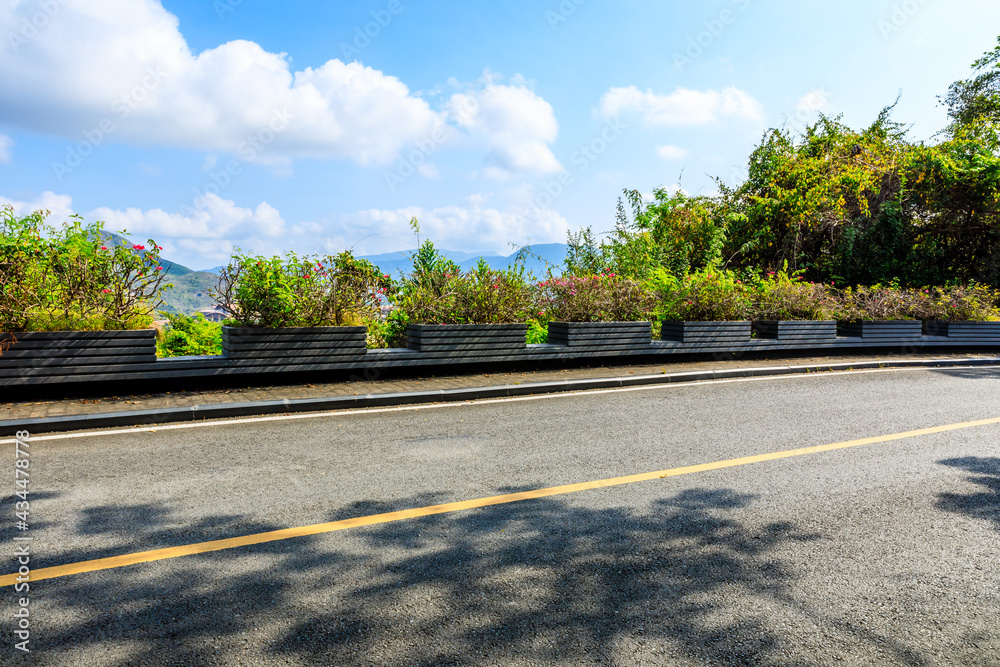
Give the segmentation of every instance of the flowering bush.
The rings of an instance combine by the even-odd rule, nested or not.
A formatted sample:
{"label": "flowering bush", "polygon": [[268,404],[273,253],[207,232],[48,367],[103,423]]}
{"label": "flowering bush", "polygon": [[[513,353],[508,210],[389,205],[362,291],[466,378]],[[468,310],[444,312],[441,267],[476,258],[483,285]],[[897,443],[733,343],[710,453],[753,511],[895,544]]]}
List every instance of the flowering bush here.
{"label": "flowering bush", "polygon": [[237,326],[269,328],[361,325],[378,317],[381,303],[393,290],[392,280],[367,261],[355,258],[349,251],[330,257],[300,257],[294,253],[271,257],[245,255],[237,253],[221,272],[218,288],[211,293],[217,304],[230,313],[232,323]]}
{"label": "flowering bush", "polygon": [[982,285],[939,287],[930,287],[922,289],[907,289],[892,285],[886,286],[877,285],[870,287],[847,288],[843,293],[845,319],[874,320],[917,319],[948,321],[975,321],[1000,320],[1000,311],[997,306],[1000,293]]}
{"label": "flowering bush", "polygon": [[644,321],[650,318],[653,310],[654,296],[639,283],[610,273],[598,275],[552,278],[539,284],[539,313],[551,321],[582,322]]}
{"label": "flowering bush", "polygon": [[844,313],[844,309],[837,293],[831,286],[804,281],[796,276],[790,276],[783,270],[770,273],[753,285],[751,317],[756,320],[828,320],[841,318]]}
{"label": "flowering bush", "polygon": [[914,290],[912,298],[913,303],[912,316],[921,319],[945,321],[961,321],[966,320],[981,321],[1000,320],[1000,310],[997,305],[1000,301],[1000,292],[981,285],[971,285],[967,287],[958,286],[942,288],[928,288],[921,290]]}
{"label": "flowering bush", "polygon": [[749,319],[752,309],[751,292],[738,276],[733,272],[711,267],[689,274],[682,278],[678,278],[664,269],[656,269],[649,281],[649,287],[656,295],[658,300],[657,313],[663,320],[709,321],[733,321]]}
{"label": "flowering bush", "polygon": [[876,285],[868,287],[846,288],[842,293],[843,319],[874,321],[914,319],[921,308],[920,303],[923,299],[917,290],[902,289],[895,285],[886,286]]}
{"label": "flowering bush", "polygon": [[145,245],[131,243],[124,233],[118,237],[105,232],[101,222],[86,224],[77,215],[59,228],[46,224],[47,212],[38,212],[22,217],[15,216],[12,207],[6,206],[0,209],[0,330],[9,332],[30,331],[136,329],[148,327],[152,321],[152,315],[162,304],[161,296],[166,272],[159,263],[158,252],[162,249],[151,240]]}

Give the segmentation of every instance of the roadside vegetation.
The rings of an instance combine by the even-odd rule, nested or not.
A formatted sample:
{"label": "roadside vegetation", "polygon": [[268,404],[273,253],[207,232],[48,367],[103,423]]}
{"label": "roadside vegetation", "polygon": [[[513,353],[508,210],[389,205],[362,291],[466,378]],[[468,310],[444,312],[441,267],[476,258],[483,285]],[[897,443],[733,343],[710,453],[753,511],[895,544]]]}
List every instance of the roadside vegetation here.
{"label": "roadside vegetation", "polygon": [[[848,128],[839,117],[822,116],[799,136],[782,129],[769,130],[749,157],[746,181],[733,187],[717,181],[717,194],[701,195],[659,188],[648,201],[632,189],[620,197],[613,232],[600,236],[588,227],[569,235],[566,261],[539,277],[525,271],[523,259],[506,270],[491,269],[485,262],[464,271],[418,235],[410,272],[394,278],[348,251],[332,256],[257,256],[236,251],[215,286],[204,292],[230,314],[229,326],[268,327],[367,326],[369,347],[402,346],[408,323],[466,324],[527,323],[529,343],[545,342],[548,322],[699,320],[1000,320],[1000,43],[974,64],[970,78],[955,82],[941,99],[950,123],[929,141],[914,140],[889,105],[866,128]],[[148,328],[163,307],[164,273],[155,242],[140,244],[107,235],[100,222],[88,224],[75,217],[61,227],[47,225],[45,211],[19,217],[7,206],[0,216],[0,332]],[[158,351],[163,357],[220,353],[221,324],[171,313],[161,328]]]}

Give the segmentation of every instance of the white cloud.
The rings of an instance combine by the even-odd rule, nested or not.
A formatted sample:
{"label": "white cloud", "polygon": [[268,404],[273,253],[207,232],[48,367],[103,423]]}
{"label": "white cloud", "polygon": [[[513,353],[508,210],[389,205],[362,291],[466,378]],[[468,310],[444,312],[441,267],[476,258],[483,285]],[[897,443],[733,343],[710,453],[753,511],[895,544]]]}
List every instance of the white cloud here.
{"label": "white cloud", "polygon": [[285,230],[285,223],[277,209],[264,202],[255,209],[243,208],[212,193],[207,193],[204,198],[204,206],[197,210],[192,209],[184,213],[168,213],[160,209],[143,210],[136,208],[128,208],[123,211],[102,207],[91,212],[86,217],[105,221],[107,229],[114,230],[126,229],[131,234],[156,239],[186,239],[191,241],[212,240],[236,240],[249,237],[262,237],[274,239],[282,236]]}
{"label": "white cloud", "polygon": [[807,113],[818,112],[829,112],[832,108],[830,101],[832,94],[821,87],[809,92],[800,98],[796,105],[796,111]]}
{"label": "white cloud", "polygon": [[[265,202],[253,209],[240,207],[209,192],[205,195],[203,208],[191,209],[184,213],[169,213],[159,209],[128,208],[124,210],[102,207],[83,214],[85,221],[102,220],[106,230],[116,232],[127,231],[133,238],[143,241],[149,237],[164,247],[163,256],[186,265],[201,268],[226,261],[234,244],[268,253],[277,252],[278,240],[286,237],[286,224],[278,210]],[[50,223],[57,224],[65,221],[75,212],[70,195],[60,195],[47,191],[33,201],[16,201],[0,196],[0,205],[12,205],[18,216],[38,210],[51,210]]]}
{"label": "white cloud", "polygon": [[[84,139],[87,131],[92,144],[108,139],[142,145],[154,145],[237,152],[256,136],[266,146],[261,157],[347,157],[362,163],[390,161],[402,147],[430,135],[444,120],[396,78],[361,64],[331,60],[318,67],[292,71],[287,55],[270,53],[251,41],[237,40],[194,54],[179,31],[177,17],[165,10],[159,0],[91,0],[63,5],[38,35],[0,58],[0,118],[31,130]],[[0,34],[15,33],[37,7],[27,2],[0,3]],[[276,114],[287,114],[288,127],[268,137]]]}
{"label": "white cloud", "polygon": [[669,161],[681,160],[687,157],[690,152],[686,149],[671,145],[658,146],[656,150],[657,154],[662,158]]}
{"label": "white cloud", "polygon": [[0,164],[9,164],[12,158],[10,149],[13,145],[13,141],[8,137],[4,135],[0,135]]}
{"label": "white cloud", "polygon": [[602,116],[610,118],[628,114],[639,114],[647,125],[682,126],[707,125],[715,122],[724,117],[751,120],[761,120],[763,113],[763,106],[747,93],[734,87],[728,87],[721,91],[712,90],[698,91],[679,87],[672,93],[665,95],[656,94],[650,88],[643,92],[634,86],[624,87],[613,87],[604,94],[600,103],[599,111]]}
{"label": "white cloud", "polygon": [[[567,220],[551,209],[518,207],[517,193],[508,193],[508,205],[502,208],[487,205],[488,196],[479,194],[471,196],[459,204],[434,208],[412,207],[391,210],[371,209],[335,216],[329,220],[287,225],[279,211],[263,202],[254,209],[242,207],[209,192],[202,209],[170,214],[160,209],[113,209],[104,207],[82,214],[86,221],[103,220],[108,231],[126,231],[140,242],[150,238],[163,247],[163,257],[193,268],[206,268],[226,262],[234,245],[248,252],[270,255],[293,249],[305,253],[335,253],[351,247],[358,254],[372,254],[412,249],[416,242],[408,224],[413,216],[419,220],[423,238],[431,238],[438,247],[459,251],[491,251],[510,255],[510,244],[563,242],[569,227]],[[11,204],[19,216],[42,208],[52,211],[51,223],[62,222],[75,212],[70,196],[46,192],[33,201],[14,201],[0,196],[0,205]]]}
{"label": "white cloud", "polygon": [[524,172],[553,173],[561,171],[562,167],[548,146],[557,138],[558,124],[551,104],[531,91],[518,76],[508,85],[496,84],[488,71],[484,76],[486,83],[477,90],[454,94],[446,105],[446,111],[458,126],[485,140],[490,150],[484,172],[487,176],[503,180],[513,174]]}
{"label": "white cloud", "polygon": [[30,201],[15,201],[0,195],[0,206],[12,206],[16,216],[23,216],[41,210],[50,212],[50,222],[57,224],[66,220],[74,213],[72,206],[72,198],[68,195],[58,195],[50,191],[46,191],[37,198]]}
{"label": "white cloud", "polygon": [[416,171],[426,178],[435,179],[439,179],[440,175],[438,170],[434,164],[430,163],[421,164]]}
{"label": "white cloud", "polygon": [[804,133],[807,127],[815,123],[821,114],[828,114],[834,109],[830,102],[832,94],[821,87],[804,94],[796,103],[794,115],[786,118],[785,126],[793,132]]}
{"label": "white cloud", "polygon": [[[432,239],[437,247],[460,251],[493,251],[503,254],[510,254],[510,244],[561,242],[565,240],[569,222],[551,209],[542,209],[526,215],[513,208],[501,209],[485,205],[487,198],[476,194],[457,205],[434,208],[410,207],[392,210],[372,209],[340,216],[336,222],[322,228],[332,230],[322,238],[328,252],[341,250],[356,243],[356,251],[363,255],[404,250],[414,247],[415,239],[409,228],[409,221],[416,216],[420,224],[422,237]],[[309,234],[317,234],[317,229],[308,229]]]}

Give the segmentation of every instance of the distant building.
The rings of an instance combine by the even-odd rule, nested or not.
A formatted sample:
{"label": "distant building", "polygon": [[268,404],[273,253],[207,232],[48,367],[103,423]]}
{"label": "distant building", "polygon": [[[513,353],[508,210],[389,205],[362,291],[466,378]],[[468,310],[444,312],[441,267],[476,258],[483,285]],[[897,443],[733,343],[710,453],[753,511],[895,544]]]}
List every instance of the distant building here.
{"label": "distant building", "polygon": [[202,309],[197,312],[201,313],[209,322],[221,322],[229,317],[228,311],[220,307],[216,306],[211,308]]}

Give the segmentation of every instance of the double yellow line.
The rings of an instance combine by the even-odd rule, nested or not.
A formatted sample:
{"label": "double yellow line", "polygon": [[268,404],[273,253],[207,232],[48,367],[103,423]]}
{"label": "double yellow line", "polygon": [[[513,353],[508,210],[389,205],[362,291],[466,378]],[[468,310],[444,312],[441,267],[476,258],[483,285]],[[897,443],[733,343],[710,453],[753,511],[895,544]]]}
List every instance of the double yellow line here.
{"label": "double yellow line", "polygon": [[[33,570],[30,574],[30,582],[128,566],[144,563],[346,530],[351,528],[384,524],[423,517],[469,510],[591,490],[626,485],[663,478],[680,476],[832,451],[990,425],[1000,424],[1000,417],[908,431],[900,433],[745,457],[627,476],[545,488],[536,490],[404,510],[249,535],[123,555]],[[0,588],[16,584],[19,574],[0,575]]]}

